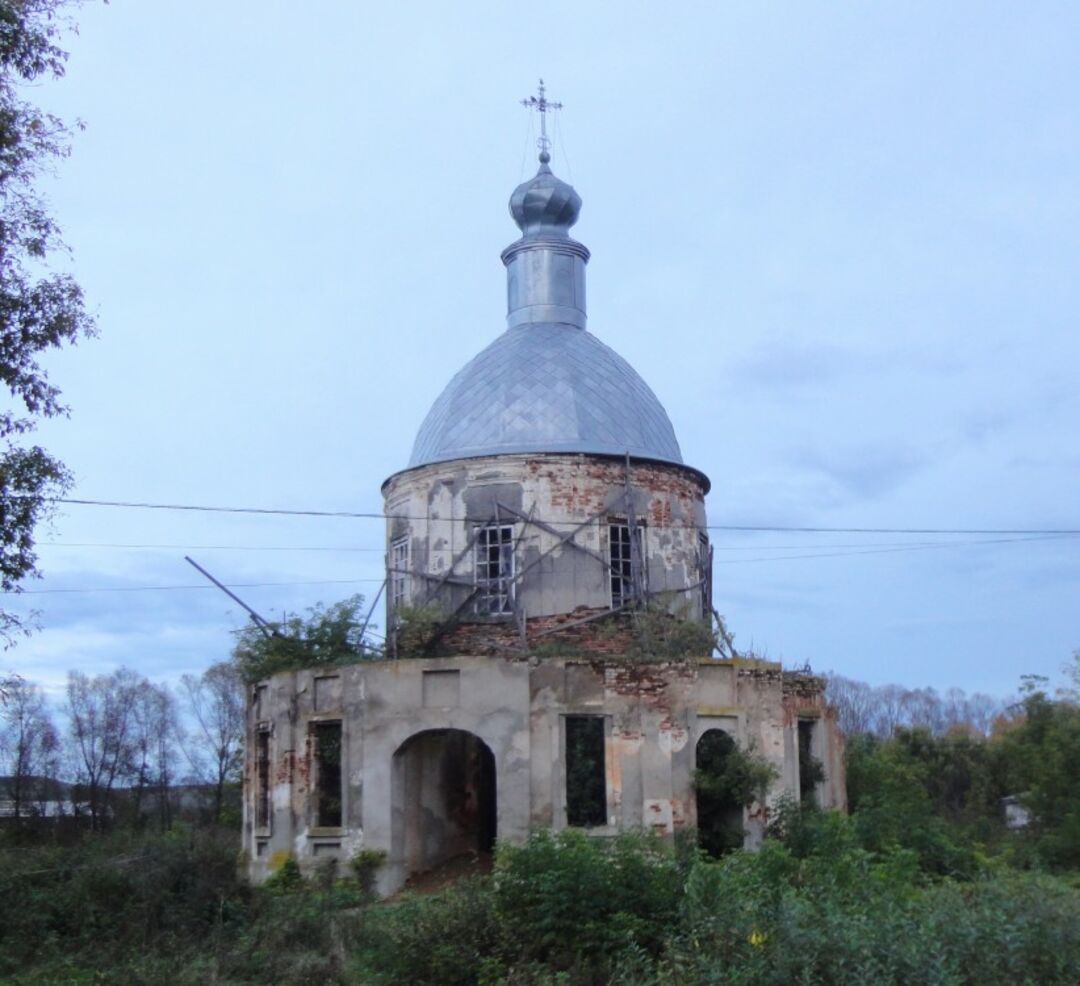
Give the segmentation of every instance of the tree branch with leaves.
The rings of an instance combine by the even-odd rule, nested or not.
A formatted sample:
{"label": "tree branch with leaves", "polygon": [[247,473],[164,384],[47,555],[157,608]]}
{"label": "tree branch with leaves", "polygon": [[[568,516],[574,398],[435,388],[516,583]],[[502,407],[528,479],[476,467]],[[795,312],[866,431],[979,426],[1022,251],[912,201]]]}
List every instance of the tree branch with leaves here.
{"label": "tree branch with leaves", "polygon": [[[95,333],[94,320],[85,307],[82,289],[70,274],[53,268],[54,258],[69,253],[38,186],[41,177],[69,153],[71,130],[61,119],[42,111],[22,97],[23,87],[45,78],[60,79],[64,74],[67,53],[56,43],[63,30],[71,26],[65,11],[78,5],[78,0],[0,0],[0,381],[9,389],[10,406],[0,410],[0,591],[18,592],[24,579],[39,576],[34,536],[37,526],[49,516],[53,501],[69,488],[73,479],[63,464],[41,447],[26,441],[39,419],[67,415],[68,409],[42,363],[42,355]],[[0,608],[0,638],[7,644],[29,628],[24,617]]]}

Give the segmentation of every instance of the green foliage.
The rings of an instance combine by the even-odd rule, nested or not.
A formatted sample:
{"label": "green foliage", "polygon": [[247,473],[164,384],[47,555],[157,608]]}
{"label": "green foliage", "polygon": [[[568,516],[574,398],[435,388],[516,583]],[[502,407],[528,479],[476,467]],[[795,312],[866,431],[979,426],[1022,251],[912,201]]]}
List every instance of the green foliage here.
{"label": "green foliage", "polygon": [[[921,867],[928,873],[970,877],[976,873],[980,864],[974,841],[962,827],[959,813],[950,818],[943,812],[946,800],[954,790],[947,777],[933,770],[948,753],[926,730],[900,731],[895,739],[883,741],[869,736],[852,737],[848,747],[848,787],[849,807],[861,845],[873,852],[885,852],[894,847],[908,849],[916,853]],[[984,835],[993,827],[1003,834],[999,805],[985,805],[983,809]],[[960,806],[968,819],[978,812],[964,801]]]}
{"label": "green foliage", "polygon": [[601,966],[630,945],[652,951],[659,948],[668,925],[676,919],[682,879],[672,849],[652,836],[626,834],[610,839],[597,839],[569,828],[557,834],[534,832],[523,847],[500,846],[493,879],[499,930],[517,950],[515,961],[541,962],[559,969]]}
{"label": "green foliage", "polygon": [[592,983],[601,979],[627,947],[651,956],[659,955],[672,924],[677,920],[682,877],[671,850],[657,839],[636,835],[601,840],[572,829],[555,835],[536,831],[522,847],[500,846],[491,879],[466,881],[434,897],[408,897],[368,912],[357,954],[359,983],[411,983],[435,986],[478,983]]}
{"label": "green foliage", "polygon": [[666,843],[642,835],[599,840],[577,831],[535,833],[523,846],[500,846],[493,876],[469,879],[432,896],[406,895],[373,905],[356,880],[303,880],[292,866],[270,886],[247,888],[237,876],[236,853],[227,843],[186,832],[153,839],[100,838],[69,848],[48,847],[0,854],[0,980],[18,986],[70,983],[270,984],[514,986],[789,984],[1029,983],[1070,985],[1080,964],[1080,889],[1061,878],[998,867],[969,880],[929,879],[910,849],[864,849],[855,819],[792,802],[782,808],[781,838],[769,838],[758,852],[735,851],[712,863],[690,853],[679,860]]}
{"label": "green foliage", "polygon": [[924,887],[910,856],[902,851],[880,856],[857,848],[842,816],[820,820],[819,840],[801,858],[783,844],[768,841],[758,854],[735,853],[716,863],[696,866],[687,882],[680,925],[660,963],[650,965],[628,960],[614,980],[621,983],[740,984],[828,983],[832,984],[987,983],[992,982],[1071,983],[1080,957],[1080,895],[1061,881],[1021,874],[987,877],[964,885],[948,880]]}
{"label": "green foliage", "polygon": [[62,964],[77,955],[81,966],[109,965],[130,952],[151,948],[171,949],[172,943],[215,936],[243,916],[251,892],[239,878],[234,840],[177,830],[162,838],[137,838],[128,834],[92,839],[75,846],[0,851],[0,978],[11,976],[29,964],[50,958]]}
{"label": "green foliage", "polygon": [[694,774],[694,785],[697,804],[699,840],[702,848],[711,856],[716,857],[743,845],[744,833],[742,822],[743,808],[762,797],[776,775],[775,768],[751,750],[742,750],[728,734],[718,729],[706,731],[697,746],[697,768]]}
{"label": "green foliage", "polygon": [[719,629],[708,620],[698,620],[689,618],[689,605],[668,594],[649,601],[647,605],[630,613],[633,634],[626,653],[627,658],[634,661],[662,661],[711,656],[720,644]]}
{"label": "green foliage", "polygon": [[[50,501],[66,492],[72,480],[64,465],[39,446],[23,444],[26,435],[34,430],[38,418],[65,415],[68,410],[40,362],[41,353],[68,345],[94,332],[94,319],[85,311],[82,290],[69,274],[49,272],[51,257],[66,251],[60,231],[35,186],[57,159],[67,156],[70,133],[62,121],[19,98],[25,83],[63,76],[67,53],[56,44],[67,0],[0,1],[0,381],[6,386],[17,410],[0,410],[0,590],[16,592],[24,579],[38,575],[34,529],[51,511]],[[27,630],[18,616],[0,610],[0,638]]]}
{"label": "green foliage", "polygon": [[232,656],[246,681],[255,681],[279,672],[316,666],[348,664],[371,658],[373,654],[362,637],[364,596],[355,595],[329,606],[317,605],[309,609],[306,617],[292,616],[279,625],[277,635],[268,636],[256,626],[250,625],[239,632]]}
{"label": "green foliage", "polygon": [[374,883],[377,870],[385,863],[387,855],[385,851],[380,849],[364,848],[353,854],[349,861],[349,868],[360,887],[365,893],[370,894],[374,891]]}
{"label": "green foliage", "polygon": [[399,658],[420,658],[428,656],[447,619],[446,613],[437,605],[432,604],[427,606],[413,605],[398,606],[394,612],[395,656]]}
{"label": "green foliage", "polygon": [[[409,896],[370,909],[365,916],[353,951],[352,964],[356,983],[391,986],[408,982],[417,986],[463,986],[484,981],[492,983],[501,982],[500,942],[495,915],[495,899],[489,879],[463,880],[440,894],[425,897]],[[487,980],[480,979],[481,969],[497,971]]]}
{"label": "green foliage", "polygon": [[[1068,688],[1052,699],[1042,690],[1046,680],[1026,675],[1022,690],[1025,696],[1011,719],[1001,719],[990,738],[959,728],[938,736],[923,728],[900,728],[887,740],[863,733],[850,736],[847,748],[848,801],[863,844],[876,852],[893,845],[914,849],[927,873],[972,875],[984,853],[996,853],[1017,864],[1062,870],[1080,868],[1080,731],[1080,709]],[[1029,826],[1013,833],[1005,829],[1002,799],[1007,795],[1017,796],[1032,816]]]}
{"label": "green foliage", "polygon": [[1005,784],[1011,793],[1018,795],[1032,814],[1030,838],[1035,842],[1034,853],[1043,864],[1053,868],[1080,869],[1080,747],[1080,707],[1067,695],[1056,701],[1049,699],[1043,691],[1033,690],[1023,699],[1023,716],[1003,731],[995,741]]}
{"label": "green foliage", "polygon": [[282,864],[265,882],[263,886],[266,891],[273,894],[288,894],[301,890],[304,884],[304,879],[298,864],[294,858],[290,856],[284,860]]}

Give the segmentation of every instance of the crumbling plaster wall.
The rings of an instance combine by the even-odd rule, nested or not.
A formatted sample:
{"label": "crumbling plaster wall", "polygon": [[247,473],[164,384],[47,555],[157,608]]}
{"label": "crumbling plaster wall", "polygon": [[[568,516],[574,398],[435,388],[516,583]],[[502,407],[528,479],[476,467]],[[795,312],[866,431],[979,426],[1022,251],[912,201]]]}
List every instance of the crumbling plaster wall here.
{"label": "crumbling plaster wall", "polygon": [[[515,595],[527,619],[610,607],[608,519],[627,519],[627,471],[625,462],[603,456],[546,454],[481,457],[425,466],[393,475],[383,486],[387,519],[388,565],[392,564],[391,544],[404,536],[409,545],[408,600],[422,603],[441,577],[447,577],[434,600],[451,612],[473,591],[474,553],[468,549],[476,526],[494,521],[515,526],[515,568],[522,576]],[[690,468],[632,460],[629,473],[633,516],[644,529],[644,573],[649,592],[678,592],[694,618],[701,618],[701,591],[686,591],[700,583],[706,562],[698,536],[705,529],[705,477]],[[558,545],[560,536],[583,524],[572,545]]]}
{"label": "crumbling plaster wall", "polygon": [[[401,833],[417,820],[407,818],[396,755],[410,739],[431,730],[462,730],[477,736],[494,755],[498,839],[520,842],[532,827],[559,829],[566,825],[565,716],[582,714],[604,716],[608,823],[598,833],[647,828],[665,833],[696,824],[693,778],[697,742],[708,729],[724,729],[744,748],[752,749],[773,764],[778,776],[765,802],[746,813],[747,845],[761,841],[769,809],[785,791],[799,794],[797,721],[816,710],[827,780],[817,789],[819,804],[843,807],[843,760],[839,735],[813,679],[802,675],[794,685],[775,663],[706,659],[651,664],[558,659],[455,658],[369,662],[348,667],[281,673],[254,687],[249,707],[244,836],[252,877],[260,881],[289,856],[309,871],[325,858],[347,859],[361,848],[384,849],[389,858],[378,874],[380,892],[399,889],[409,873]],[[343,815],[340,829],[319,829],[312,824],[310,723],[340,718],[343,737]],[[258,789],[254,752],[257,732],[270,731],[271,825],[260,830],[255,824]]]}

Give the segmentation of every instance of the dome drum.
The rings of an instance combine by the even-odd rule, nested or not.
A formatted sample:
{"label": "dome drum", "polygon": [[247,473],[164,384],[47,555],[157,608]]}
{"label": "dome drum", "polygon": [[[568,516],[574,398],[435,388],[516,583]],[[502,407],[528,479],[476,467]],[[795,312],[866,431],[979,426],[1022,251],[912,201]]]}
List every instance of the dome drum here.
{"label": "dome drum", "polygon": [[[445,653],[494,654],[561,639],[565,629],[574,630],[573,643],[592,653],[617,645],[606,617],[632,603],[655,601],[686,617],[701,619],[711,610],[703,477],[691,469],[664,463],[630,463],[606,457],[546,454],[489,456],[430,465],[397,474],[384,486],[391,560],[391,597],[411,605],[432,606],[456,617],[438,649]],[[587,631],[571,625],[580,621],[591,623]],[[468,627],[478,623],[486,628],[478,633]]]}
{"label": "dome drum", "polygon": [[565,323],[584,329],[586,325],[585,268],[589,253],[585,247],[570,239],[535,242],[522,240],[508,247],[501,256],[507,270],[507,328],[531,323]]}

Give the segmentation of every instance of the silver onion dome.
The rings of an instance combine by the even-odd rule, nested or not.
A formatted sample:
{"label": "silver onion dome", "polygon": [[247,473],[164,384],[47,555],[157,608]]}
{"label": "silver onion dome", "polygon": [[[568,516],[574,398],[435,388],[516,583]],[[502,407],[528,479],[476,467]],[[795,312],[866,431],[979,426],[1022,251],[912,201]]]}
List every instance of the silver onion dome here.
{"label": "silver onion dome", "polygon": [[509,206],[512,217],[525,236],[542,234],[567,237],[569,228],[577,221],[582,203],[581,198],[571,185],[557,178],[548,165],[549,157],[545,151],[540,158],[541,166],[536,176],[518,186],[511,195]]}
{"label": "silver onion dome", "polygon": [[567,233],[578,217],[582,200],[572,187],[552,174],[545,149],[537,175],[513,191],[509,210],[524,235],[501,254],[508,276],[508,329],[456,374],[433,405],[418,432],[408,468],[456,459],[512,453],[580,453],[622,456],[682,464],[680,449],[668,416],[652,391],[626,361],[585,329],[585,273],[590,252]]}

